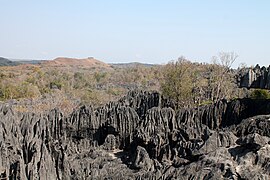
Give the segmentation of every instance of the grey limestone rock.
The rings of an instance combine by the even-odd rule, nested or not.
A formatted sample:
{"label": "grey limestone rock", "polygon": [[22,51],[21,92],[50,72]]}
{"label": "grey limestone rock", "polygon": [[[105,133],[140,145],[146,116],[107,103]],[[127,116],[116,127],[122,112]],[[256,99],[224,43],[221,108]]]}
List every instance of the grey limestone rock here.
{"label": "grey limestone rock", "polygon": [[244,68],[239,71],[238,76],[238,82],[240,87],[253,88],[270,89],[270,66],[267,68],[263,66],[264,67],[260,67],[259,65],[257,65],[253,68]]}
{"label": "grey limestone rock", "polygon": [[156,92],[133,91],[117,102],[111,102],[101,107],[97,108],[82,106],[69,115],[65,116],[57,108],[40,114],[16,112],[10,104],[0,104],[0,178],[5,179],[269,179],[270,173],[270,130],[270,100],[262,100],[240,99],[229,102],[224,100],[211,105],[194,108],[183,108],[175,111],[163,97]]}

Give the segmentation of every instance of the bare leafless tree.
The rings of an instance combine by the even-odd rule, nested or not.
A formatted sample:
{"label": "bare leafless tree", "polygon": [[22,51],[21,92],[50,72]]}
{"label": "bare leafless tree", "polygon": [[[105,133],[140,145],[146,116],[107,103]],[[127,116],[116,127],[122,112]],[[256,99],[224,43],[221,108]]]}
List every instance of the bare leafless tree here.
{"label": "bare leafless tree", "polygon": [[230,72],[232,65],[238,57],[238,55],[234,52],[220,52],[218,55],[213,57],[213,63],[215,67],[214,75],[216,80],[214,89],[213,98],[214,101],[217,101],[221,99],[226,97],[228,95],[228,91],[230,87],[230,81],[232,81],[231,77],[229,72]]}

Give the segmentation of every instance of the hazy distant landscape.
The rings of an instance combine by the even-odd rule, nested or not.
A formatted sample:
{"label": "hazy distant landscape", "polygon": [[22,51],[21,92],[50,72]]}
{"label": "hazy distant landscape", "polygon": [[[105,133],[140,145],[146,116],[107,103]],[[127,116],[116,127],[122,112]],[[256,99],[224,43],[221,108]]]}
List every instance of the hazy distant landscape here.
{"label": "hazy distant landscape", "polygon": [[[215,64],[201,63],[194,63],[182,57],[165,65],[152,64],[132,63],[107,64],[92,57],[83,59],[69,58],[58,57],[53,60],[34,61],[13,61],[3,58],[0,62],[1,73],[0,100],[5,101],[12,99],[22,102],[25,100],[38,101],[47,97],[57,97],[59,103],[65,102],[65,108],[69,111],[82,104],[87,104],[95,106],[103,105],[110,101],[115,101],[132,90],[155,91],[160,92],[166,97],[175,102],[176,106],[180,105],[184,107],[194,107],[213,103],[221,99],[228,99],[250,97],[252,93],[247,84],[245,90],[240,88],[242,79],[246,75],[241,73],[246,67],[235,69],[230,69],[233,62],[238,56],[234,53],[220,53]],[[47,101],[47,108],[59,107],[59,104],[49,105],[51,101]],[[254,81],[257,79],[252,77],[247,81]],[[27,108],[20,107],[25,111]]]}
{"label": "hazy distant landscape", "polygon": [[[153,178],[184,179],[192,177],[198,179],[205,178],[216,179],[229,177],[234,179],[245,178],[252,176],[260,179],[269,177],[269,138],[270,68],[256,66],[252,67],[241,66],[236,69],[231,67],[238,56],[235,52],[223,52],[215,56],[212,64],[192,62],[183,57],[163,65],[132,63],[108,64],[91,57],[83,59],[58,57],[53,60],[35,61],[11,61],[5,58],[0,58],[0,98],[1,102],[0,107],[2,148],[7,150],[2,152],[1,178],[15,178],[32,179],[36,177],[48,179],[82,179],[109,178],[116,179]],[[251,160],[256,168],[244,163]],[[14,154],[18,154],[12,158],[9,154]],[[2,161],[5,157],[9,161]],[[11,145],[8,140],[13,140]]]}

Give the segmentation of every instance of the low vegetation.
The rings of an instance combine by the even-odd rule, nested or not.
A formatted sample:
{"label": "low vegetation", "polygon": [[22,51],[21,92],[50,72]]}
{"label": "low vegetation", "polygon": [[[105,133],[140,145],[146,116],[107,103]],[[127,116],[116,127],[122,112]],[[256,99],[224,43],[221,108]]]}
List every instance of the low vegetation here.
{"label": "low vegetation", "polygon": [[[104,68],[94,67],[90,68],[70,66],[66,67],[62,65],[57,67],[40,64],[36,65],[5,66],[0,68],[0,101],[6,101],[11,99],[16,100],[21,102],[29,100],[38,102],[32,104],[41,104],[37,110],[42,109],[42,110],[56,107],[65,107],[66,111],[70,111],[75,107],[81,104],[90,104],[94,106],[98,106],[110,101],[118,99],[129,90],[138,89],[150,91],[160,91],[165,97],[175,101],[176,108],[185,107],[193,107],[212,103],[224,98],[229,99],[237,98],[247,96],[237,86],[234,75],[236,74],[231,68],[232,64],[237,57],[236,53],[220,53],[217,57],[213,57],[213,64],[199,63],[193,63],[182,56],[177,61],[172,61],[165,65],[154,65],[130,64],[127,66],[120,66],[114,65]],[[264,91],[256,92],[250,96],[253,98],[262,98],[267,97]],[[45,103],[40,102],[49,98],[54,99]],[[27,109],[20,106],[20,109]],[[45,106],[43,104],[51,104]],[[34,107],[30,106],[31,110]]]}
{"label": "low vegetation", "polygon": [[249,98],[256,99],[270,99],[270,94],[268,90],[262,89],[256,89],[252,91],[249,96],[251,97]]}
{"label": "low vegetation", "polygon": [[[73,105],[88,104],[95,106],[101,105],[109,101],[116,100],[128,91],[134,89],[155,90],[159,90],[159,77],[161,77],[160,66],[154,66],[148,67],[139,64],[126,68],[120,68],[116,67],[109,69],[87,68],[76,68],[56,67],[50,67],[39,65],[27,65],[12,67],[8,66],[0,67],[0,101],[5,101],[13,99],[13,100],[22,101],[29,99],[38,101],[48,99],[48,97],[54,97],[56,96],[71,102],[65,102]],[[57,103],[48,107],[58,106]]]}

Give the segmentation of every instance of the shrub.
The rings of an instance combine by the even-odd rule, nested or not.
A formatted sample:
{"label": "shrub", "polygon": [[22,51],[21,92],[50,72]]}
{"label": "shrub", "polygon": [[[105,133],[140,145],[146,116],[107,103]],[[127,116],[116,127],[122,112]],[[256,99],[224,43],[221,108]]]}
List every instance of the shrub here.
{"label": "shrub", "polygon": [[177,107],[187,104],[187,100],[188,101],[191,99],[192,93],[192,83],[191,74],[192,70],[191,66],[192,66],[191,62],[190,62],[183,58],[179,58],[178,61],[169,63],[164,67],[163,74],[164,78],[162,83],[161,84],[161,90],[164,96],[175,101],[177,103]]}
{"label": "shrub", "polygon": [[52,81],[54,82],[50,82],[50,89],[57,89],[61,90],[61,89],[63,85],[64,84],[59,81]]}
{"label": "shrub", "polygon": [[261,89],[257,89],[253,91],[252,91],[250,95],[250,98],[255,99],[270,99],[270,94],[268,90]]}

